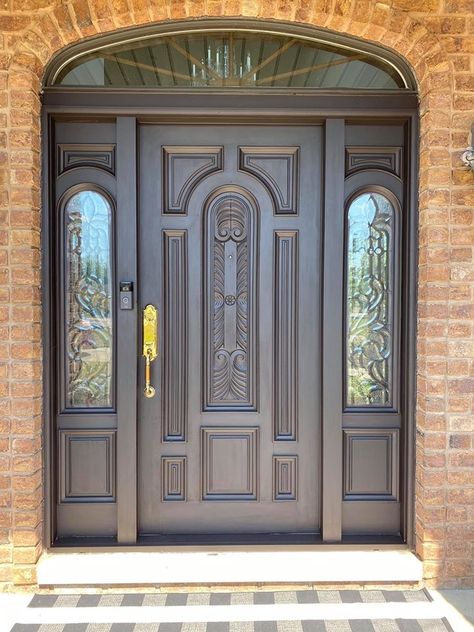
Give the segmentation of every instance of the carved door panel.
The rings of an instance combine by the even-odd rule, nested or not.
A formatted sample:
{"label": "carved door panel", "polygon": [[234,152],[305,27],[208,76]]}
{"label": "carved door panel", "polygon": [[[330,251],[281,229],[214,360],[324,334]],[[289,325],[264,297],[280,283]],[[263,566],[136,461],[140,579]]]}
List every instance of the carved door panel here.
{"label": "carved door panel", "polygon": [[321,153],[321,127],[175,126],[143,125],[139,130],[139,251],[141,308],[150,303],[157,307],[159,316],[159,358],[152,364],[151,378],[157,394],[149,400],[142,395],[144,384],[139,387],[139,533],[148,534],[317,533],[320,519],[320,431]]}

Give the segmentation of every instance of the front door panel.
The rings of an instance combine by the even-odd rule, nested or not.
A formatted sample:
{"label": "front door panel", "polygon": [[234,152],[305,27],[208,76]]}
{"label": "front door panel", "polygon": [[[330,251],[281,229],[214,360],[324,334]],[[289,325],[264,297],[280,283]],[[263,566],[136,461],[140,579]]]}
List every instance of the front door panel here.
{"label": "front door panel", "polygon": [[139,533],[147,534],[264,533],[314,533],[319,530],[320,468],[320,374],[321,166],[322,136],[320,127],[166,126],[142,125],[139,130],[139,233],[140,305],[155,304],[159,315],[159,357],[152,365],[151,378],[157,394],[152,398],[144,397],[144,359],[141,368],[138,410],[139,455]]}

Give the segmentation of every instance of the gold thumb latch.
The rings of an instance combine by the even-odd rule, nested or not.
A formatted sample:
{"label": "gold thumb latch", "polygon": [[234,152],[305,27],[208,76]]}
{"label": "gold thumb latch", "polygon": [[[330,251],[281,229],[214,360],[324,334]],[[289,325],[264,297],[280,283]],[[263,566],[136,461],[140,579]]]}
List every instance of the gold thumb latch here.
{"label": "gold thumb latch", "polygon": [[145,384],[144,393],[145,397],[150,398],[154,397],[156,390],[151,384],[151,363],[158,357],[158,314],[157,310],[153,305],[149,304],[143,309],[143,355],[145,359]]}

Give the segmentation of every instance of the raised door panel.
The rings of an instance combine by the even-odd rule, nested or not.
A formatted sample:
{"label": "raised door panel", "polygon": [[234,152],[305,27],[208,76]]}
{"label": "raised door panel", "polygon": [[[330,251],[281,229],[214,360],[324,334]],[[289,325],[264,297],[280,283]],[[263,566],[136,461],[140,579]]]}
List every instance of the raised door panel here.
{"label": "raised door panel", "polygon": [[186,496],[187,476],[186,457],[162,457],[162,501],[186,501]]}
{"label": "raised door panel", "polygon": [[297,501],[298,477],[298,456],[273,456],[273,501]]}
{"label": "raised door panel", "polygon": [[258,440],[259,428],[232,427],[202,428],[202,501],[217,500],[226,501],[257,500],[258,488],[259,452]]}
{"label": "raised door panel", "polygon": [[163,214],[187,214],[189,200],[193,191],[200,182],[212,174],[222,170],[223,158],[223,147],[198,146],[194,147],[172,146],[164,146],[162,150],[163,157],[162,161],[163,169]]}
{"label": "raised door panel", "polygon": [[266,187],[272,198],[274,207],[274,214],[279,215],[292,215],[298,213],[299,182],[299,147],[277,147],[273,146],[263,147],[239,147],[239,168],[243,171],[250,173],[255,177]]}
{"label": "raised door panel", "polygon": [[188,309],[188,280],[187,233],[183,230],[164,230],[163,263],[163,283],[164,293],[163,316],[163,360],[162,383],[162,435],[163,441],[185,441],[187,430],[188,400],[188,336],[187,331]]}
{"label": "raised door panel", "polygon": [[398,429],[353,428],[344,430],[344,500],[398,500],[399,476],[398,453]]}
{"label": "raised door panel", "polygon": [[115,502],[116,454],[115,441],[116,431],[70,430],[63,430],[59,432],[60,454],[60,503],[81,502]]}
{"label": "raised door panel", "polygon": [[386,171],[395,175],[401,177],[403,168],[402,159],[403,147],[351,146],[346,148],[345,165],[345,172],[347,176],[357,172],[371,169],[375,170]]}
{"label": "raised door panel", "polygon": [[274,329],[273,398],[274,440],[279,441],[297,440],[298,403],[298,231],[275,231],[274,247]]}
{"label": "raised door panel", "polygon": [[88,167],[101,169],[115,175],[116,151],[116,144],[57,143],[57,175],[59,176],[72,169],[80,167]]}

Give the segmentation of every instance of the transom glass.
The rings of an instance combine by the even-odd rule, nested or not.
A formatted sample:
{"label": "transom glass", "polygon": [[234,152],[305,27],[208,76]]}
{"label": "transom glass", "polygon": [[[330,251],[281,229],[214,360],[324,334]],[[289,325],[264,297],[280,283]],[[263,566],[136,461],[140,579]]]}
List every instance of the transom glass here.
{"label": "transom glass", "polygon": [[330,44],[276,34],[241,31],[210,31],[151,37],[126,43],[111,45],[81,56],[70,62],[59,72],[54,81],[54,85],[71,86],[126,88],[199,88],[206,87],[223,88],[227,87],[248,88],[312,88],[331,89],[335,88],[380,89],[398,89],[406,87],[400,73],[388,63],[368,53]]}

